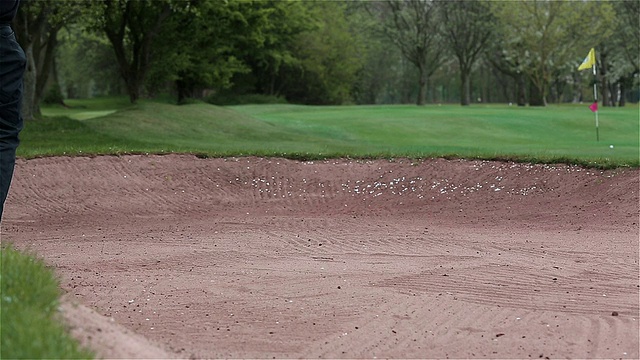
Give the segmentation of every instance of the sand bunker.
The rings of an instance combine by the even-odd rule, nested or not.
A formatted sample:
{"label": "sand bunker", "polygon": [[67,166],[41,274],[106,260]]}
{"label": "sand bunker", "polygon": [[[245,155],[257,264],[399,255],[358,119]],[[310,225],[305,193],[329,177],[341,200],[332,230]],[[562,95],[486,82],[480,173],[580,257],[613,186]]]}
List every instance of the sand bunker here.
{"label": "sand bunker", "polygon": [[532,165],[500,162],[402,159],[369,161],[335,160],[309,162],[258,158],[201,159],[186,155],[19,159],[7,207],[1,239],[41,255],[60,275],[66,301],[62,309],[76,336],[104,357],[185,358],[639,358],[639,169],[604,171],[561,165]]}

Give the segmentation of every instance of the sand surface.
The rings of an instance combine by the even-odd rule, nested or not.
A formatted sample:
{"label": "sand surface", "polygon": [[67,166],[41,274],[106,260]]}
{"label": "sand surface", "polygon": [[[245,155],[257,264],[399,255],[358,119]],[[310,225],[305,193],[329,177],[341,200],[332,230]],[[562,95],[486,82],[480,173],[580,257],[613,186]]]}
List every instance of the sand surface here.
{"label": "sand surface", "polygon": [[105,358],[639,358],[640,283],[639,278],[639,169],[603,171],[563,165],[535,165],[500,162],[433,159],[421,161],[404,159],[367,161],[337,160],[307,162],[258,158],[201,159],[187,155],[19,159],[2,226],[2,241],[39,254],[59,274],[65,295],[61,313],[77,337]]}

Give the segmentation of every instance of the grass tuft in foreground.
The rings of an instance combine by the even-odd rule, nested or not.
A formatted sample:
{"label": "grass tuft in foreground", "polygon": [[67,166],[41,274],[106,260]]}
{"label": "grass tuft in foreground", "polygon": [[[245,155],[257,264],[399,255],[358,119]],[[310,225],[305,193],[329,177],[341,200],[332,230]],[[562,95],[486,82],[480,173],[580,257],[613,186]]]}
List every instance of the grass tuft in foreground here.
{"label": "grass tuft in foreground", "polygon": [[0,352],[0,359],[65,359],[94,358],[91,352],[80,348],[77,342],[69,336],[59,318],[58,311],[60,291],[58,281],[50,270],[46,268],[43,262],[33,257],[22,253],[9,246],[4,246],[0,249],[1,255],[0,271],[1,295],[1,312],[0,331],[1,335]]}

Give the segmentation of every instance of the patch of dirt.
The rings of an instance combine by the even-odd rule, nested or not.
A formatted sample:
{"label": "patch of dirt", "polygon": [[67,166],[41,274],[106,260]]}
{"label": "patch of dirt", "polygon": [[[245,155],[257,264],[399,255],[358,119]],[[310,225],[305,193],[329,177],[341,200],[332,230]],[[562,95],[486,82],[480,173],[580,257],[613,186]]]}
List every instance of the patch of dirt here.
{"label": "patch of dirt", "polygon": [[376,358],[639,358],[639,174],[638,168],[603,171],[563,165],[533,165],[504,162],[400,159],[370,161],[336,160],[310,162],[257,158],[201,159],[186,155],[19,159],[3,223],[2,240],[41,255],[58,273],[67,298],[62,312],[77,336],[106,358]]}

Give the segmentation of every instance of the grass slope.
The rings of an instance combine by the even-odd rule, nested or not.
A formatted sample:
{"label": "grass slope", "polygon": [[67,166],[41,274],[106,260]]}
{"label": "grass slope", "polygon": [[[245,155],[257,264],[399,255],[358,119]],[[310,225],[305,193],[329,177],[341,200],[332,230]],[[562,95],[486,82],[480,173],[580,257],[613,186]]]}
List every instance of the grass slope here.
{"label": "grass slope", "polygon": [[58,281],[53,274],[41,261],[6,246],[0,249],[1,269],[0,278],[2,294],[0,301],[1,305],[1,322],[0,359],[49,359],[94,358],[92,353],[80,348],[77,342],[69,336],[57,318],[60,292]]}
{"label": "grass slope", "polygon": [[[412,105],[380,106],[311,106],[289,105],[248,105],[227,107],[199,104],[181,106],[149,101],[132,106],[109,99],[104,103],[94,100],[83,105],[82,114],[69,110],[68,116],[28,123],[22,136],[24,145],[19,148],[19,155],[25,157],[67,154],[104,154],[185,152],[213,156],[235,156],[239,155],[282,156],[291,158],[360,157],[449,157],[514,160],[536,162],[562,162],[601,167],[639,166],[639,123],[638,104],[624,108],[605,108],[600,111],[600,142],[596,141],[593,115],[586,106],[565,105],[540,108],[521,108],[502,105],[476,105],[469,107],[454,105],[416,107]],[[46,114],[64,115],[59,108],[43,109]],[[98,117],[86,119],[87,113]]]}

